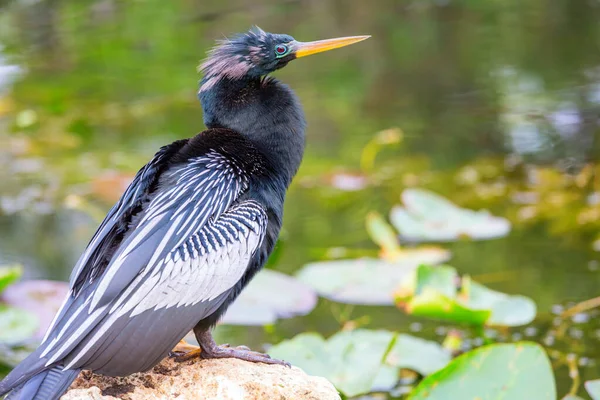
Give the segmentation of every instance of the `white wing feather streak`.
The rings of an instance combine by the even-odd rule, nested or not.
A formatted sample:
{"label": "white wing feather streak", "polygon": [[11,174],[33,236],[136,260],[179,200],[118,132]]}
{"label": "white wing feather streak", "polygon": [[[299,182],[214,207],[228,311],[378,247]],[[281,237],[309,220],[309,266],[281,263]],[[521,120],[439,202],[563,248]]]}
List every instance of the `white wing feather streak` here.
{"label": "white wing feather streak", "polygon": [[[109,265],[101,278],[93,296],[90,312],[98,305],[111,284],[118,270],[123,267],[141,243],[150,237],[156,232],[155,225],[164,223],[166,217],[170,221],[169,234],[162,237],[144,271],[156,270],[158,265],[162,262],[165,252],[181,246],[192,234],[205,225],[213,215],[221,215],[231,203],[224,201],[215,194],[225,190],[231,202],[242,191],[247,187],[247,182],[231,172],[233,164],[222,156],[215,152],[210,152],[195,161],[173,171],[165,173],[166,179],[176,180],[174,187],[159,194],[152,199],[143,218],[138,223],[135,234],[118,252],[118,255]],[[198,170],[200,164],[205,166],[204,170]],[[187,179],[184,185],[182,175],[186,175]],[[195,204],[192,208],[189,203]]]}
{"label": "white wing feather streak", "polygon": [[[80,306],[72,312],[68,321],[54,323],[61,327],[45,340],[52,338],[44,350],[45,355],[53,353],[53,360],[65,357],[82,338],[89,333],[85,346],[77,351],[70,365],[74,365],[105,334],[116,319],[125,315],[132,316],[149,309],[190,305],[213,299],[233,287],[243,275],[253,254],[264,238],[267,220],[265,212],[258,203],[250,200],[230,206],[248,186],[246,178],[234,172],[237,166],[216,152],[210,152],[180,168],[164,173],[166,184],[174,186],[155,196],[145,208],[144,214],[129,237],[125,239],[96,283],[96,287]],[[141,254],[137,250],[146,243],[152,243],[154,249],[150,262],[142,264],[138,261]],[[132,184],[117,207],[117,212],[135,200],[135,191],[140,190]],[[130,280],[122,280],[120,271],[139,271]],[[210,234],[208,227],[219,231],[219,240]],[[227,268],[229,272],[220,278],[219,272]],[[73,273],[72,284],[81,272]],[[223,197],[219,198],[215,193],[221,193]],[[99,238],[95,237],[91,242],[95,243]],[[82,257],[84,261],[89,254]]]}
{"label": "white wing feather streak", "polygon": [[[161,273],[150,279],[140,276],[134,281],[144,282],[138,286],[138,282],[132,283],[132,287],[139,287],[124,302],[127,306],[116,310],[119,314],[124,315],[134,306],[130,316],[134,316],[148,310],[189,305],[212,300],[233,287],[241,279],[247,268],[251,258],[262,241],[266,230],[267,217],[261,206],[253,201],[247,201],[225,213],[222,218],[209,222],[197,235],[205,234],[207,244],[211,236],[215,237],[217,231],[222,237],[222,244],[212,247],[202,256],[200,251],[192,252],[188,251],[188,244],[193,245],[195,241],[191,238],[179,248],[173,251],[164,262]],[[250,229],[235,236],[224,225],[232,225],[229,219],[244,220],[241,224]],[[184,252],[184,257],[175,258],[180,251]],[[247,213],[248,206],[253,209],[253,213]]]}

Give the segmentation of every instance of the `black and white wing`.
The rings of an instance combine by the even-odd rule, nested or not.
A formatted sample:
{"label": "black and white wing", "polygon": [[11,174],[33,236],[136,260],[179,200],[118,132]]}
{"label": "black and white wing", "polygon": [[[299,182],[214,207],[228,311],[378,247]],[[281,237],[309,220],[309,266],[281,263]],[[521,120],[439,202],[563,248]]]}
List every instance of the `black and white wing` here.
{"label": "black and white wing", "polygon": [[[42,357],[47,357],[46,366],[64,360],[66,368],[87,368],[111,375],[126,374],[152,367],[200,320],[209,315],[222,305],[231,290],[244,274],[253,255],[264,239],[268,218],[261,205],[254,201],[235,201],[247,188],[247,178],[233,159],[215,151],[211,151],[180,166],[170,167],[161,174],[158,184],[160,191],[149,199],[142,212],[135,216],[131,223],[136,225],[121,240],[101,274],[90,272],[89,261],[98,258],[93,251],[84,253],[88,260],[71,279],[72,284],[80,282],[82,273],[88,281],[66,303],[43,344]],[[103,237],[98,235],[91,242],[102,246]],[[105,222],[99,230],[108,229],[110,222]],[[139,189],[131,186],[132,194]],[[140,345],[144,341],[152,344]]]}
{"label": "black and white wing", "polygon": [[155,182],[170,158],[187,143],[189,139],[183,139],[162,147],[146,165],[140,169],[117,203],[112,207],[92,238],[71,273],[70,284],[71,293],[75,294],[86,284],[93,280],[102,273],[102,259],[118,239],[119,235],[126,229],[126,225],[131,217],[147,198],[151,187]]}

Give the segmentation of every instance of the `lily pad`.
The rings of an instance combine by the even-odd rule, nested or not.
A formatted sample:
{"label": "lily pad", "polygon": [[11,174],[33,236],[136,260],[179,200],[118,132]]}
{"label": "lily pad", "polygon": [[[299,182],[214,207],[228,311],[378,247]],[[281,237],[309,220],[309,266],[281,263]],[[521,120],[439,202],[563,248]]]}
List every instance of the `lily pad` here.
{"label": "lily pad", "polygon": [[486,399],[494,399],[499,398],[515,400],[553,400],[557,398],[553,373],[550,363],[542,347],[534,343],[523,342],[514,344],[495,344],[479,348],[462,355],[453,360],[443,369],[425,378],[409,396],[409,400]]}
{"label": "lily pad", "polygon": [[394,344],[387,356],[385,362],[387,365],[412,370],[422,375],[428,375],[444,367],[451,359],[451,354],[436,342],[419,338],[406,334],[398,334]]}
{"label": "lily pad", "polygon": [[305,265],[296,275],[298,279],[315,289],[319,295],[338,302],[350,304],[375,305],[394,305],[394,292],[400,283],[409,276],[416,266],[409,268],[403,268],[393,263],[375,259],[366,259],[325,261]]}
{"label": "lily pad", "polygon": [[34,335],[38,327],[38,322],[36,316],[26,311],[0,304],[0,342],[9,345],[14,345],[22,343]]}
{"label": "lily pad", "polygon": [[26,311],[36,316],[37,324],[37,330],[35,334],[37,338],[42,338],[61,306],[69,290],[69,286],[66,282],[45,280],[31,280],[17,283],[7,288],[2,296],[2,300],[7,304]]}
{"label": "lily pad", "polygon": [[511,231],[511,224],[507,219],[494,216],[486,211],[473,211],[459,207],[443,197],[427,190],[412,188],[404,190],[402,194],[402,199],[404,206],[396,206],[391,210],[390,219],[392,223],[400,233],[401,237],[407,240],[417,242],[449,242],[458,240],[465,237],[475,240],[484,240],[505,237]]}
{"label": "lily pad", "polygon": [[492,290],[479,283],[470,280],[470,289],[466,284],[466,277],[463,277],[463,287],[460,296],[467,298],[469,308],[476,310],[491,310],[490,318],[486,321],[486,325],[491,326],[520,326],[525,325],[533,321],[536,315],[536,305],[534,301],[526,296],[518,295],[510,295]]}
{"label": "lily pad", "polygon": [[242,325],[261,325],[272,324],[280,318],[289,318],[295,316],[308,314],[315,306],[318,300],[317,294],[311,287],[288,275],[276,271],[264,269],[256,276],[227,311],[221,322],[225,324]]}
{"label": "lily pad", "polygon": [[17,281],[21,277],[22,273],[22,268],[17,265],[13,266],[0,266],[0,293],[9,285]]}
{"label": "lily pad", "polygon": [[518,326],[528,324],[535,318],[536,312],[535,303],[527,297],[519,295],[509,295],[495,291],[473,281],[467,276],[460,278],[454,268],[449,266],[434,266],[420,265],[415,272],[402,283],[396,293],[397,305],[409,314],[475,325],[502,326]]}
{"label": "lily pad", "polygon": [[422,339],[406,334],[398,334],[394,343],[387,355],[373,386],[373,391],[389,391],[397,384],[401,369],[408,369],[416,372],[424,376],[432,373],[446,366],[451,359],[451,354],[436,342]]}
{"label": "lily pad", "polygon": [[600,379],[596,380],[593,380],[585,382],[585,387],[590,396],[594,400],[600,400]]}
{"label": "lily pad", "polygon": [[315,333],[303,333],[272,347],[269,351],[270,356],[288,361],[304,370],[307,374],[322,376],[328,379],[343,393],[348,397],[370,392],[382,363],[386,356],[395,337],[394,333],[386,331],[377,331],[360,329],[352,331],[343,331],[335,334],[327,340]]}

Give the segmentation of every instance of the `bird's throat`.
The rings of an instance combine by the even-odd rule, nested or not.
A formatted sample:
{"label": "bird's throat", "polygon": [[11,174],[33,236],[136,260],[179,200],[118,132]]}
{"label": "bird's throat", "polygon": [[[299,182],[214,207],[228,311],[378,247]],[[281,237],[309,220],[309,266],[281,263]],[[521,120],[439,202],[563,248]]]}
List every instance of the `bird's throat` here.
{"label": "bird's throat", "polygon": [[[305,138],[305,120],[301,106],[292,90],[287,86],[271,78],[260,79],[250,78],[234,80],[223,78],[211,83],[207,89],[201,89],[198,94],[202,104],[205,125],[210,128],[227,128],[238,132],[251,142],[273,165],[274,169],[280,173],[288,185],[299,167],[303,155]],[[212,77],[206,77],[202,83],[209,81]]]}

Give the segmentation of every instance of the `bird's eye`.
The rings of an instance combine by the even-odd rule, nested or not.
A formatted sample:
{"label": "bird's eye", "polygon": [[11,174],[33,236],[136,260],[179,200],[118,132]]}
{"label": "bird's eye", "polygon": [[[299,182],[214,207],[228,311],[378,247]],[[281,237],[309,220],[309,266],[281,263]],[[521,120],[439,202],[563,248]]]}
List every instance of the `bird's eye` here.
{"label": "bird's eye", "polygon": [[277,57],[282,57],[286,55],[289,51],[289,49],[286,45],[282,44],[280,44],[275,47],[275,52]]}

